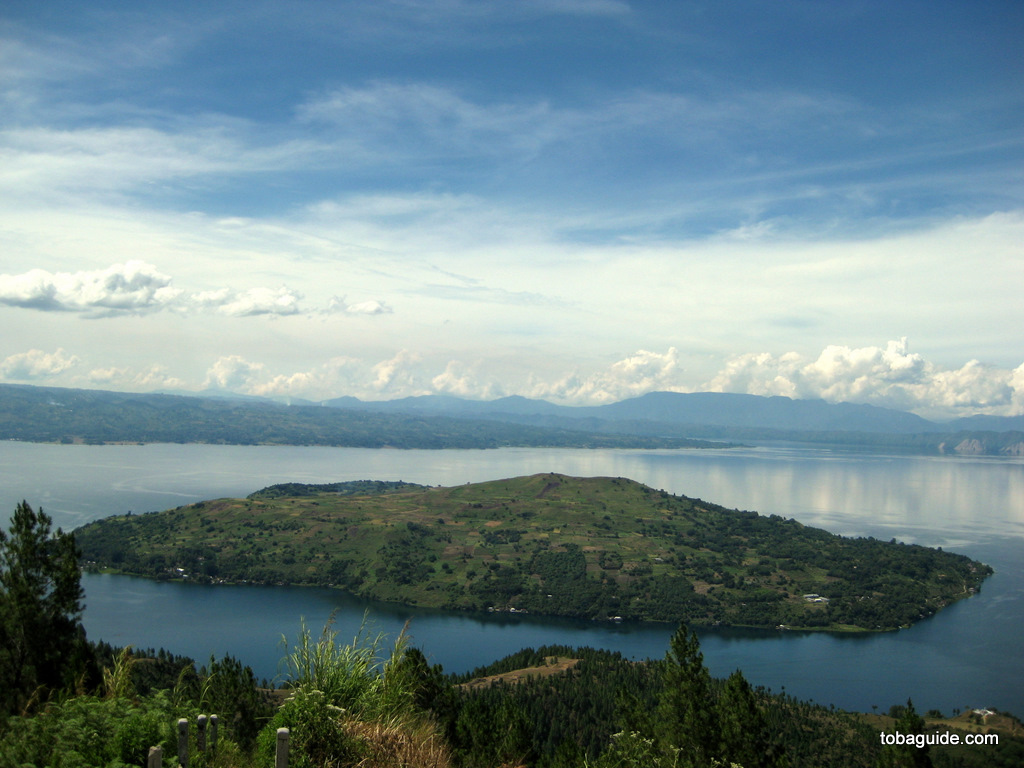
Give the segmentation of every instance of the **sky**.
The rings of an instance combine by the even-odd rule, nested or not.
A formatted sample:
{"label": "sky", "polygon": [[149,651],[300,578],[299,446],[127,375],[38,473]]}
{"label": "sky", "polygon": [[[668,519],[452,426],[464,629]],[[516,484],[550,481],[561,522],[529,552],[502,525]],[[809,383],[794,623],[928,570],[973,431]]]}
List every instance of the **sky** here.
{"label": "sky", "polygon": [[876,404],[932,417],[1024,412],[1024,2],[988,0],[773,0],[437,0],[193,2],[6,0],[0,10],[0,382],[141,392],[222,389],[245,394],[317,400],[348,395],[374,400],[435,393],[482,399],[518,394],[565,404],[600,404],[659,390],[737,392]]}

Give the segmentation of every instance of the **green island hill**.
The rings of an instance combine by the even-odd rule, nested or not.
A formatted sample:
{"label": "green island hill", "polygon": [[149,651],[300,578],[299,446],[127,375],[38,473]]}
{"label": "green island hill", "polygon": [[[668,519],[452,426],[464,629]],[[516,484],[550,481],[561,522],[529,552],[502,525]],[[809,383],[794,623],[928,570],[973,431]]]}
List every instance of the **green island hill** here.
{"label": "green island hill", "polygon": [[366,598],[448,609],[505,611],[606,620],[682,621],[692,626],[722,625],[842,631],[889,630],[907,626],[978,590],[992,569],[965,556],[923,546],[836,535],[777,515],[766,516],[667,493],[624,478],[580,478],[551,473],[450,487],[376,481],[315,485],[289,484],[263,489],[244,499],[217,499],[152,514],[113,516],[75,530],[83,566],[154,578],[207,582],[333,586]]}

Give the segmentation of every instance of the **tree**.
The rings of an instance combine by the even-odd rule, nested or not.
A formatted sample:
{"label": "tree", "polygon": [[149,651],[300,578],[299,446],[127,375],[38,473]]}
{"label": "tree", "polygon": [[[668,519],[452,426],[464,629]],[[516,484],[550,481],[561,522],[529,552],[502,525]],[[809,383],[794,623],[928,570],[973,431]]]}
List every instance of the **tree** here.
{"label": "tree", "polygon": [[717,754],[719,745],[718,730],[715,721],[715,704],[712,697],[710,674],[704,665],[697,635],[681,625],[670,641],[670,647],[664,663],[664,689],[657,710],[658,743],[665,750],[677,748],[683,765],[704,766]]}
{"label": "tree", "polygon": [[721,757],[748,768],[759,768],[785,764],[780,746],[772,744],[769,729],[759,706],[754,692],[740,670],[736,670],[726,681],[718,702],[718,719],[721,738]]}
{"label": "tree", "polygon": [[[897,745],[887,745],[883,748],[877,764],[879,768],[931,768],[932,764],[927,746],[918,747],[912,744],[901,744]],[[915,711],[912,702],[909,698],[905,707],[894,705],[890,710],[890,715],[894,717],[896,721],[892,732],[906,736],[924,733],[925,721]]]}
{"label": "tree", "polygon": [[4,714],[17,713],[32,699],[46,699],[52,692],[71,686],[86,669],[88,650],[81,622],[83,591],[80,584],[79,553],[72,534],[52,529],[52,519],[41,510],[37,513],[24,501],[17,505],[8,533],[0,530],[0,710]]}

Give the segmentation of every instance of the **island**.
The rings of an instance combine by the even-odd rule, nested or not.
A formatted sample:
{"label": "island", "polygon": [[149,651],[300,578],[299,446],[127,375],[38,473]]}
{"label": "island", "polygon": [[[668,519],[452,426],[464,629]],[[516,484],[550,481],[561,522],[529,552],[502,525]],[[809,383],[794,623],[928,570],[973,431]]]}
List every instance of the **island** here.
{"label": "island", "polygon": [[366,481],[320,485],[288,484],[266,488],[243,499],[216,499],[157,513],[120,515],[93,522],[74,531],[84,567],[154,578],[213,583],[292,584],[336,587],[362,597],[427,607],[577,617],[603,621],[682,621],[692,626],[717,625],[843,631],[882,631],[907,626],[977,592],[992,569],[965,556],[913,544],[840,536],[779,516],[737,510],[655,489],[626,478],[583,478],[549,473],[450,487],[431,487],[400,482]]}

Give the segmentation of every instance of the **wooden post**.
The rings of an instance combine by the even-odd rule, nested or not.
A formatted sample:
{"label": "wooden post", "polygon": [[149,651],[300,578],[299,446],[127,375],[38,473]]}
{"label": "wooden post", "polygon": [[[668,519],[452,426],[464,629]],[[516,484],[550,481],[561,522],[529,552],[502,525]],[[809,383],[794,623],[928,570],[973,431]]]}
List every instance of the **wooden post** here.
{"label": "wooden post", "polygon": [[285,728],[278,728],[277,732],[276,751],[275,768],[287,768],[289,755],[289,729]]}
{"label": "wooden post", "polygon": [[183,718],[178,720],[178,760],[180,768],[188,768],[188,720]]}
{"label": "wooden post", "polygon": [[162,746],[153,746],[155,747],[150,747],[147,760],[147,768],[162,768]]}
{"label": "wooden post", "polygon": [[216,753],[218,733],[218,724],[219,720],[218,715],[214,714],[209,717],[210,735],[210,749],[211,753]]}
{"label": "wooden post", "polygon": [[208,717],[204,714],[200,714],[197,719],[197,751],[203,754],[206,750],[206,735],[207,723]]}

